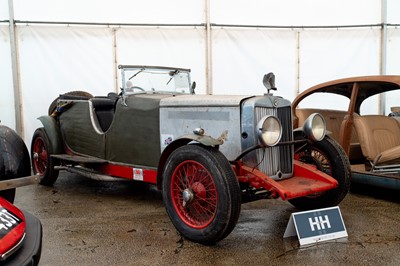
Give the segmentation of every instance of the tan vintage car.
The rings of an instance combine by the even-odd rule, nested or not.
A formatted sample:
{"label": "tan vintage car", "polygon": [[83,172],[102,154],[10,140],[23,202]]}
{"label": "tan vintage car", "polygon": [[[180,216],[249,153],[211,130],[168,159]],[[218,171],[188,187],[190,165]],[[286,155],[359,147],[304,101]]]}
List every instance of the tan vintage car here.
{"label": "tan vintage car", "polygon": [[[388,76],[367,76],[346,78],[323,83],[309,88],[296,97],[292,104],[294,123],[294,129],[303,122],[309,114],[317,112],[323,115],[325,119],[329,136],[339,142],[348,156],[351,164],[352,174],[352,182],[366,184],[398,190],[400,189],[400,118],[399,107],[392,107],[390,115],[363,113],[363,103],[383,93],[389,93],[395,97],[400,94],[400,76]],[[314,108],[305,108],[305,101],[317,96],[320,103],[329,103],[338,95],[347,98],[346,108],[336,109]]]}

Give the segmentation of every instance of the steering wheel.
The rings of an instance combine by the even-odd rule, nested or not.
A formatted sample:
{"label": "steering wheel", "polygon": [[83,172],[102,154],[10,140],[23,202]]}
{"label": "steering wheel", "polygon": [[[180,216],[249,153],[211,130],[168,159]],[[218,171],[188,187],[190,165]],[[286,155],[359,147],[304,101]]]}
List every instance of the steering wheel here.
{"label": "steering wheel", "polygon": [[133,90],[136,89],[143,91],[146,91],[144,89],[138,86],[134,86],[129,88]]}

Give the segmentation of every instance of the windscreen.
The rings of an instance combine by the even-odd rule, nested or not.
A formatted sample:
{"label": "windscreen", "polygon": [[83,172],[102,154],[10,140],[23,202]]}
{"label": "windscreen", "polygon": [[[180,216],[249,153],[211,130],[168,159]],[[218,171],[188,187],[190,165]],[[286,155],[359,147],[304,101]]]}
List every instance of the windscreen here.
{"label": "windscreen", "polygon": [[140,68],[138,69],[123,69],[122,72],[123,77],[122,77],[124,93],[128,94],[133,93],[147,92],[162,93],[170,92],[173,93],[190,93],[190,74],[188,71],[177,69],[154,69]]}

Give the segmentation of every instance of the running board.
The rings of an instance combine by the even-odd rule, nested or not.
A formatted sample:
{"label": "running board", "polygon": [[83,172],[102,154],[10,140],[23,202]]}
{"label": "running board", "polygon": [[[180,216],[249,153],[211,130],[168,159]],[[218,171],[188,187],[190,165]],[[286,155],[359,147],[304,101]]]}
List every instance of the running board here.
{"label": "running board", "polygon": [[68,172],[78,174],[89,178],[94,180],[103,181],[130,181],[127,179],[125,179],[111,176],[100,173],[84,167],[78,166],[57,166],[53,168],[56,170],[64,170]]}
{"label": "running board", "polygon": [[89,164],[104,164],[109,162],[106,160],[94,157],[84,156],[73,155],[61,154],[54,154],[50,157],[65,161],[78,163]]}

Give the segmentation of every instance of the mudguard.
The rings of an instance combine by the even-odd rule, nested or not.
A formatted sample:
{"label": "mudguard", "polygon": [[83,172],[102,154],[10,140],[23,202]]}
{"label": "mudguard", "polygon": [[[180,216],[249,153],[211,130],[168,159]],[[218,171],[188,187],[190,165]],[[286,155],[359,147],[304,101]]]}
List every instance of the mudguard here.
{"label": "mudguard", "polygon": [[[306,138],[306,135],[303,129],[304,128],[298,127],[300,128],[297,128],[293,130],[293,134],[295,139],[302,139]],[[326,135],[331,136],[332,134],[332,132],[328,130],[326,130]],[[296,138],[297,137],[299,138]]]}
{"label": "mudguard", "polygon": [[[19,177],[26,176],[30,175],[31,167],[29,154],[24,142],[14,130],[3,125],[0,125],[0,180],[6,180],[15,179]],[[0,190],[0,196],[12,203],[14,201],[15,193],[15,188],[11,188],[4,190]],[[0,225],[2,223],[0,220]]]}
{"label": "mudguard", "polygon": [[187,144],[193,141],[201,144],[207,146],[219,146],[223,144],[226,138],[227,132],[223,132],[223,133],[220,137],[216,139],[212,137],[207,135],[187,134],[180,137],[169,144],[164,150],[161,155],[159,162],[157,174],[157,187],[161,189],[162,177],[165,163],[171,153],[178,148]]}
{"label": "mudguard", "polygon": [[53,117],[49,116],[42,116],[37,119],[40,120],[44,127],[44,129],[47,135],[49,140],[52,147],[52,150],[54,154],[58,154],[63,153],[63,141],[60,129],[56,121]]}
{"label": "mudguard", "polygon": [[218,146],[223,144],[224,143],[224,139],[221,137],[217,139],[207,135],[188,134],[178,138],[181,139],[187,139],[198,142],[206,146]]}

